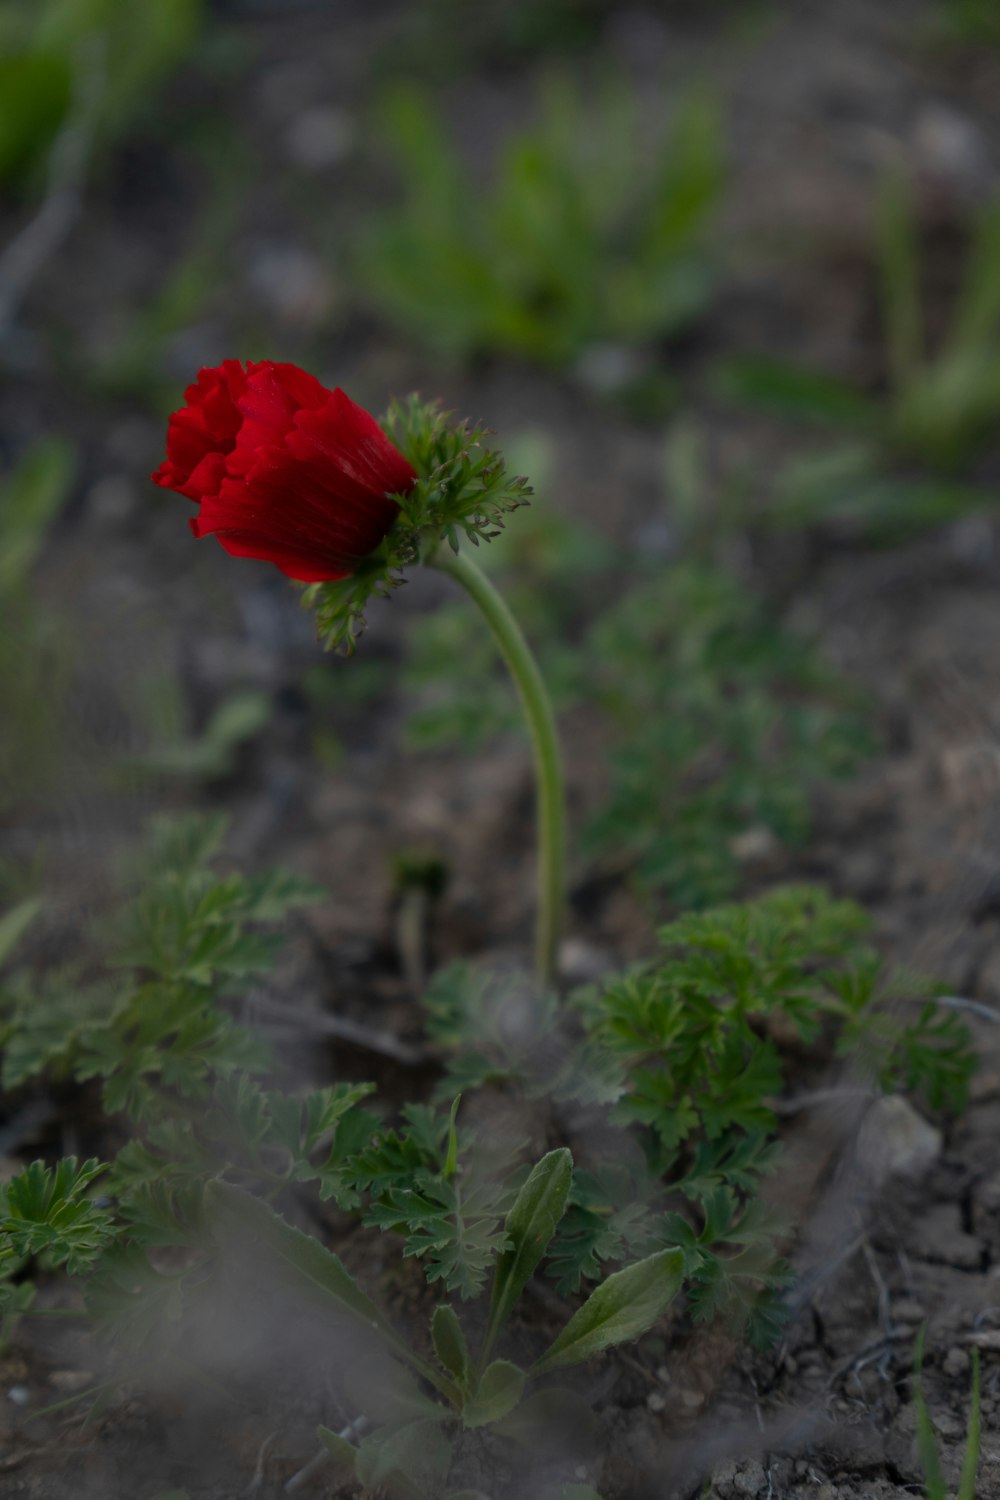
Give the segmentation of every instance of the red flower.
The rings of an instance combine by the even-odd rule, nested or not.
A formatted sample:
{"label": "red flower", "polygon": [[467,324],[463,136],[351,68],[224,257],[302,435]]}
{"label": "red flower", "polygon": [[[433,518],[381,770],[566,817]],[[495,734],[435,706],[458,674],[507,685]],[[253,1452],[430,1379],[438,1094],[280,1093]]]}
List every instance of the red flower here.
{"label": "red flower", "polygon": [[185,393],[186,404],[169,419],[166,460],[152,477],[157,485],[179,492],[200,505],[199,516],[189,522],[196,537],[214,533],[229,554],[270,561],[289,577],[304,582],[331,581],[349,576],[386,536],[400,510],[392,496],[408,492],[417,480],[415,471],[370,415],[339,390],[329,391],[312,376],[290,363],[226,361],[220,367],[203,369]]}

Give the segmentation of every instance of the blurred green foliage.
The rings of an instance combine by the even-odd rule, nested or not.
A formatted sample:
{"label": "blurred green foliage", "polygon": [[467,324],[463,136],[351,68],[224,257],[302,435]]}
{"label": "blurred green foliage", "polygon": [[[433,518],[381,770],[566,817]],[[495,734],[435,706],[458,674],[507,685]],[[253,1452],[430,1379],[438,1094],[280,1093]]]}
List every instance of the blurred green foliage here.
{"label": "blurred green foliage", "polygon": [[137,706],[150,740],[149,747],[129,759],[128,764],[155,774],[211,781],[227,777],[236,769],[240,751],[263,732],[274,714],[271,694],[248,687],[235,687],[216,704],[200,732],[192,733],[188,728],[185,695],[175,674],[162,674],[136,684],[141,696]]}
{"label": "blurred green foliage", "polygon": [[67,687],[72,650],[70,634],[60,629],[31,587],[31,578],[52,523],[68,497],[76,473],[76,454],[71,444],[55,437],[41,439],[28,448],[0,483],[0,609],[4,618],[0,637],[0,785],[0,810],[7,810],[46,786],[60,765],[61,749],[58,722]]}
{"label": "blurred green foliage", "polygon": [[167,367],[171,340],[200,318],[226,279],[226,270],[245,206],[249,163],[238,142],[227,129],[220,129],[211,149],[201,152],[206,181],[201,211],[194,220],[182,248],[157,287],[134,312],[120,338],[94,362],[92,373],[97,384],[111,396],[126,396],[147,402],[159,415],[177,404],[177,375]]}
{"label": "blurred green foliage", "polygon": [[118,136],[148,103],[150,93],[193,44],[201,20],[202,0],[45,0],[29,5],[20,0],[2,0],[0,7],[0,182],[29,182],[35,178],[55,139],[76,109],[97,146]]}
{"label": "blurred green foliage", "polygon": [[941,0],[941,19],[946,30],[963,42],[987,44],[1000,47],[1000,9],[995,0]]}
{"label": "blurred green foliage", "polygon": [[813,645],[781,626],[764,603],[736,578],[716,566],[681,560],[638,582],[590,629],[583,652],[584,687],[604,711],[613,733],[607,801],[585,832],[585,849],[634,865],[644,886],[665,892],[683,908],[726,898],[739,885],[739,835],[771,837],[788,844],[803,843],[811,828],[813,791],[822,780],[847,774],[872,746],[857,693],[827,666]]}
{"label": "blurred green foliage", "polygon": [[889,536],[945,520],[987,501],[989,495],[963,478],[973,463],[996,443],[1000,425],[1000,198],[985,203],[970,223],[963,275],[943,335],[930,346],[926,330],[929,314],[923,246],[911,188],[907,180],[895,173],[883,181],[877,204],[876,255],[881,295],[884,383],[872,393],[834,376],[767,358],[735,359],[718,369],[718,383],[723,394],[770,408],[783,416],[826,424],[851,434],[844,443],[791,464],[775,488],[770,519],[791,526],[825,519]]}
{"label": "blurred green foliage", "polygon": [[424,0],[405,15],[402,34],[394,38],[384,57],[384,68],[398,72],[403,57],[410,72],[419,71],[420,77],[454,75],[486,58],[492,63],[514,62],[532,54],[561,52],[594,43],[614,0],[480,0],[472,7],[464,0]]}
{"label": "blurred green foliage", "polygon": [[430,96],[412,88],[393,91],[383,105],[384,131],[401,179],[402,197],[392,209],[378,214],[361,238],[357,270],[380,309],[428,347],[451,357],[497,352],[555,365],[571,363],[593,344],[645,342],[678,333],[704,312],[714,284],[705,230],[721,189],[723,169],[718,106],[706,93],[692,91],[679,104],[669,127],[652,140],[629,90],[619,83],[587,91],[559,77],[543,90],[539,123],[507,140],[492,187],[484,190],[464,163]]}

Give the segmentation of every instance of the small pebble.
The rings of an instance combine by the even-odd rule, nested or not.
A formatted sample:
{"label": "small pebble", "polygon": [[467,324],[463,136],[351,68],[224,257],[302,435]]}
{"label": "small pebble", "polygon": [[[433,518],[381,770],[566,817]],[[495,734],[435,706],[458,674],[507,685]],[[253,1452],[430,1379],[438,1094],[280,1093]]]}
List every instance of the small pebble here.
{"label": "small pebble", "polygon": [[287,152],[294,163],[308,171],[319,172],[338,165],[350,155],[357,141],[357,128],[353,117],[341,110],[332,107],[314,106],[295,116],[287,129],[285,139]]}
{"label": "small pebble", "polygon": [[661,1392],[653,1391],[647,1396],[646,1401],[647,1408],[653,1412],[662,1412],[666,1406],[666,1398]]}
{"label": "small pebble", "polygon": [[924,1175],[942,1151],[942,1133],[927,1121],[900,1095],[877,1099],[869,1108],[862,1123],[857,1140],[857,1157],[872,1185],[877,1188],[893,1177],[917,1179]]}
{"label": "small pebble", "polygon": [[31,1394],[28,1388],[22,1385],[16,1385],[9,1388],[8,1393],[8,1399],[13,1403],[20,1406],[28,1404],[31,1398]]}
{"label": "small pebble", "polygon": [[926,1316],[926,1310],[921,1303],[913,1299],[900,1299],[892,1302],[892,1316],[896,1323],[905,1325],[922,1323]]}
{"label": "small pebble", "polygon": [[945,1411],[933,1416],[933,1425],[940,1436],[948,1440],[960,1440],[966,1433],[966,1423],[949,1411]]}
{"label": "small pebble", "polygon": [[732,1484],[735,1495],[748,1500],[755,1500],[767,1490],[767,1475],[762,1465],[757,1460],[750,1460],[742,1465],[733,1476]]}
{"label": "small pebble", "polygon": [[947,1376],[958,1377],[968,1373],[970,1362],[968,1353],[960,1347],[954,1345],[947,1353],[942,1363],[942,1367]]}

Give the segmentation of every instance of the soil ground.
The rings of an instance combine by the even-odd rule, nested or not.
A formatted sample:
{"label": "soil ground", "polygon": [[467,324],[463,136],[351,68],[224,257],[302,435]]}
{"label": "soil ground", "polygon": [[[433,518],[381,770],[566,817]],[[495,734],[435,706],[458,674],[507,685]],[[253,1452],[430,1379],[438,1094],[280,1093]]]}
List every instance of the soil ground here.
{"label": "soil ground", "polygon": [[[375,191],[351,154],[322,161],[307,143],[331,119],[356,132],[407,7],[342,5],[335,23],[316,5],[228,5],[226,49],[170,86],[158,128],[116,150],[87,187],[84,212],[36,281],[5,352],[0,439],[13,455],[39,433],[60,432],[80,444],[80,476],[46,554],[38,588],[75,642],[60,764],[3,819],[3,857],[13,868],[44,849],[50,949],[72,953],[108,904],[113,870],[147,811],[198,800],[232,815],[231,856],[246,866],[284,864],[327,882],[333,898],[298,922],[275,992],[297,995],[303,1075],[372,1074],[391,1092],[428,1080],[344,1042],[316,1041],[307,1018],[334,1012],[406,1040],[420,1031],[397,952],[389,864],[400,846],[432,844],[454,872],[430,934],[435,962],[472,952],[523,950],[530,939],[530,765],[520,742],[505,739],[473,758],[403,750],[398,696],[336,706],[337,763],[317,759],[318,708],[302,686],[317,659],[308,621],[278,574],[190,544],[181,500],[150,489],[163,423],[134,392],[108,393],[91,372],[170,269],[205,190],[186,134],[191,119],[237,133],[254,166],[218,290],[157,357],[179,387],[197,365],[225,357],[233,328],[253,327],[269,353],[306,363],[378,410],[387,392],[419,386],[506,434],[541,427],[557,456],[546,502],[619,538],[637,538],[662,487],[662,429],[636,428],[572,381],[495,363],[466,372],[433,368],[360,308],[324,250]],[[615,1358],[592,1397],[601,1446],[580,1470],[610,1500],[710,1495],[713,1500],[898,1500],[922,1491],[915,1441],[913,1336],[926,1321],[925,1389],[951,1480],[958,1472],[969,1409],[970,1349],[982,1350],[984,1434],[979,1500],[1000,1494],[1000,1032],[986,1014],[968,1013],[982,1055],[970,1110],[957,1121],[885,1116],[836,1075],[789,1090],[782,1190],[798,1210],[796,1308],[780,1348],[763,1357],[682,1325]],[[930,234],[942,233],[995,190],[1000,154],[1000,52],[927,42],[932,6],[806,0],[734,13],[725,6],[611,6],[600,39],[654,113],[664,84],[704,71],[726,97],[733,182],[724,209],[733,262],[705,328],[670,359],[706,432],[714,473],[742,461],[767,471],[802,441],[798,432],[716,402],[706,376],[719,353],[767,349],[877,384],[880,378],[870,217],[873,184],[887,161],[902,160],[918,174]],[[992,511],[983,511],[892,549],[856,540],[744,541],[738,565],[873,695],[883,748],[852,783],[823,792],[808,848],[747,856],[746,891],[786,879],[813,878],[868,907],[888,958],[943,976],[957,998],[1000,1008],[998,788],[1000,537]],[[0,1358],[0,1497],[148,1500],[173,1487],[198,1500],[277,1497],[314,1454],[316,1422],[334,1424],[337,1390],[304,1375],[293,1346],[276,1355],[264,1387],[229,1370],[228,1397],[170,1372],[115,1396],[87,1427],[73,1412],[33,1415],[85,1382],[101,1354],[75,1340],[22,1334]],[[258,687],[273,696],[275,716],[226,778],[203,789],[110,771],[149,734],[137,705],[171,678],[194,728],[233,687]],[[473,67],[441,91],[472,160],[484,165],[499,134],[523,117],[537,58],[503,68]],[[651,925],[623,886],[575,908],[574,952],[631,959],[652,950]],[[9,1158],[95,1147],[87,1112],[35,1095],[15,1102],[2,1139]],[[329,1222],[328,1238],[402,1319],[422,1305],[421,1282]],[[441,580],[422,578],[373,618],[363,651],[393,670],[409,620],[441,596]],[[584,803],[598,769],[569,741],[572,796]],[[323,1469],[300,1492],[348,1497]],[[978,476],[986,489],[1000,477],[995,454]]]}

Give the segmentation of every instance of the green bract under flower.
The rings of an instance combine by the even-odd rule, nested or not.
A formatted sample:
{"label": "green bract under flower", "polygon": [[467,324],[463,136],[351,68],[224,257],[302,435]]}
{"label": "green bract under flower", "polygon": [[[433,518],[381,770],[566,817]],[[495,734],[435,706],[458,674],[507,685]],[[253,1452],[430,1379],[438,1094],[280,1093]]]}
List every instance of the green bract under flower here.
{"label": "green bract under flower", "polygon": [[475,545],[498,536],[506,514],[527,503],[532,490],[525,479],[508,474],[501,454],[483,445],[489,431],[484,426],[453,422],[438,402],[425,402],[415,395],[393,403],[379,424],[416,470],[419,478],[409,493],[395,497],[401,511],[386,539],[346,579],[307,586],[302,603],[315,611],[319,638],[326,649],[352,652],[363,629],[366,605],[372,597],[384,597],[405,581],[401,573],[415,562],[428,561],[442,544],[457,552],[462,535]]}

